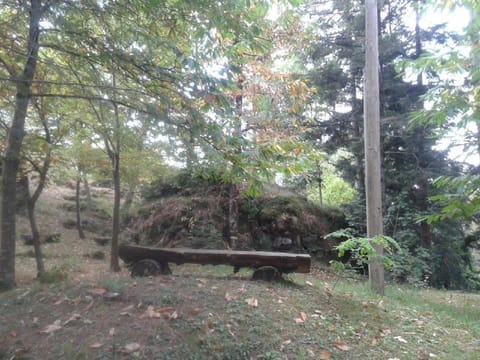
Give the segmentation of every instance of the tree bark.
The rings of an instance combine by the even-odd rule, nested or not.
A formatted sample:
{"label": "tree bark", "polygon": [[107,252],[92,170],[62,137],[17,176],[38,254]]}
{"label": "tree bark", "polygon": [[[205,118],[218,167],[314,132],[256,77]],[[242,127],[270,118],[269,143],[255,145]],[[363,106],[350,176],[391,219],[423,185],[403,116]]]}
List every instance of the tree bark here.
{"label": "tree bark", "polygon": [[120,155],[117,153],[113,153],[113,172],[114,194],[113,217],[112,232],[111,255],[111,260],[110,267],[112,271],[116,272],[120,271],[119,258],[119,252],[118,248],[119,244],[120,213],[120,199],[121,195],[120,176]]}
{"label": "tree bark", "polygon": [[130,185],[125,197],[123,204],[121,208],[121,220],[123,224],[128,218],[129,213],[134,200],[136,187],[135,185]]}
{"label": "tree bark", "polygon": [[34,248],[35,257],[37,268],[37,277],[40,277],[45,271],[45,269],[41,247],[40,234],[36,220],[35,214],[36,200],[30,196],[30,186],[28,176],[25,176],[22,180],[23,186],[25,186],[28,195],[27,204],[27,209],[29,221],[31,229],[32,236],[32,240]]}
{"label": "tree bark", "polygon": [[39,47],[40,22],[42,15],[45,10],[42,6],[40,0],[30,0],[29,13],[29,32],[26,53],[27,55],[23,71],[18,80],[16,87],[16,91],[15,108],[6,146],[4,160],[1,193],[2,191],[1,208],[1,228],[0,233],[1,237],[0,254],[0,287],[11,288],[15,286],[15,256],[16,250],[15,246],[16,234],[16,181],[20,159],[20,151],[24,136],[25,121],[27,114],[31,91],[32,83],[36,70]]}
{"label": "tree bark", "polygon": [[[383,234],[383,225],[381,187],[381,160],[380,137],[380,114],[379,91],[379,64],[378,41],[378,8],[376,0],[365,0],[366,28],[366,42],[365,46],[366,52],[365,79],[364,109],[365,135],[365,178],[367,217],[367,236],[371,238]],[[383,295],[385,287],[383,261],[381,257],[383,256],[383,247],[374,245],[376,253],[369,261],[369,278],[371,288],[378,294]]]}
{"label": "tree bark", "polygon": [[84,171],[82,171],[81,174],[82,179],[84,186],[86,198],[87,206],[88,209],[91,210],[93,209],[93,201],[89,184],[88,179]]}
{"label": "tree bark", "polygon": [[[112,218],[112,233],[110,266],[110,270],[114,272],[120,272],[119,257],[119,247],[120,219],[121,184],[120,173],[120,147],[121,129],[119,109],[118,105],[114,100],[113,104],[114,116],[114,124],[113,143],[106,142],[107,151],[111,160],[112,170],[112,174],[114,189],[113,220]],[[115,91],[116,87],[116,73],[114,68],[112,66],[112,77],[113,97],[116,101],[116,95]]]}
{"label": "tree bark", "polygon": [[83,228],[81,220],[81,210],[80,195],[81,177],[80,172],[77,176],[76,183],[75,201],[76,207],[76,219],[78,234],[80,239],[85,239],[86,237]]}

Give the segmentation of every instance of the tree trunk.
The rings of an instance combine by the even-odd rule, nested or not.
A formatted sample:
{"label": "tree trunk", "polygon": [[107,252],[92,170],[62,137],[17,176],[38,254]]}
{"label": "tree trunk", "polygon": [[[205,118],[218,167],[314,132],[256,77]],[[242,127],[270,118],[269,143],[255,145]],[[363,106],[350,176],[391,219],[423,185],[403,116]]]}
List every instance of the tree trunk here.
{"label": "tree trunk", "polygon": [[86,237],[83,228],[81,220],[81,210],[80,193],[81,179],[81,175],[79,174],[77,175],[76,184],[75,202],[76,206],[76,219],[78,234],[80,239],[85,239]]}
{"label": "tree trunk", "polygon": [[15,286],[15,268],[16,212],[16,181],[20,159],[20,151],[24,136],[25,121],[27,114],[31,91],[32,81],[35,75],[39,48],[39,25],[44,9],[41,4],[40,0],[30,0],[29,17],[29,30],[27,47],[26,52],[27,56],[23,72],[19,77],[16,87],[16,91],[15,108],[11,126],[9,130],[4,159],[1,192],[2,190],[1,207],[1,228],[0,233],[1,237],[0,256],[0,287],[11,288]]}
{"label": "tree trunk", "polygon": [[131,185],[125,196],[124,202],[120,212],[121,212],[121,219],[122,223],[126,221],[128,219],[128,215],[130,211],[135,196],[135,192],[136,186],[132,185]]}
{"label": "tree trunk", "polygon": [[[232,182],[225,185],[225,193],[227,198],[227,202],[224,213],[223,234],[223,239],[226,247],[230,249],[234,249],[238,238],[238,194],[239,192],[236,184]],[[243,111],[243,87],[244,79],[242,74],[237,78],[238,93],[235,97],[236,121],[233,132],[232,137],[241,137],[242,123],[241,119]],[[242,151],[241,145],[239,145],[235,149],[235,153],[239,155]],[[233,167],[237,166],[235,163]],[[239,144],[242,142],[238,141]]]}
{"label": "tree trunk", "polygon": [[[381,190],[381,160],[380,137],[380,115],[379,92],[379,66],[378,43],[378,9],[376,0],[365,0],[366,28],[366,54],[365,77],[364,112],[365,154],[366,180],[365,184],[366,192],[367,220],[367,236],[371,238],[383,234],[383,224]],[[369,278],[371,288],[378,294],[383,295],[385,287],[383,262],[382,258],[384,249],[380,246],[374,246],[376,254],[373,258],[369,259]]]}
{"label": "tree trunk", "polygon": [[118,246],[119,246],[120,215],[120,199],[121,195],[120,178],[120,156],[118,153],[114,153],[112,163],[113,169],[114,196],[113,215],[112,236],[111,249],[111,260],[110,267],[112,271],[116,272],[120,271]]}
{"label": "tree trunk", "polygon": [[87,208],[90,210],[94,209],[93,208],[93,201],[91,193],[90,186],[86,175],[82,170],[82,173],[81,174],[84,186],[86,197]]}
{"label": "tree trunk", "polygon": [[[107,151],[111,160],[113,181],[114,187],[114,201],[113,208],[112,231],[110,270],[114,272],[120,272],[119,257],[119,244],[120,222],[120,212],[121,190],[120,167],[120,151],[121,127],[119,110],[117,102],[113,102],[114,118],[114,125],[113,142],[109,148],[108,143],[106,141]],[[114,94],[114,99],[116,98],[115,94],[116,84],[116,73],[114,68],[112,66],[112,83]]]}
{"label": "tree trunk", "polygon": [[[34,250],[37,267],[37,277],[40,277],[45,271],[43,256],[41,248],[40,234],[36,220],[35,213],[36,201],[30,196],[28,197],[27,206],[28,216],[31,229],[33,246],[34,246]],[[27,188],[28,194],[30,194],[28,177],[26,175],[25,185]]]}

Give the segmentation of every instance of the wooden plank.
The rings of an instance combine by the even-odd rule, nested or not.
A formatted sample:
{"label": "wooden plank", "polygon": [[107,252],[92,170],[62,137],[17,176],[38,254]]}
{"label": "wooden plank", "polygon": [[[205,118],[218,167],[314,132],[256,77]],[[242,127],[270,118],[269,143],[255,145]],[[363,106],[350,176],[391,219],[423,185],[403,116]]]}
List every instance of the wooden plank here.
{"label": "wooden plank", "polygon": [[252,251],[218,250],[211,250],[180,248],[159,248],[130,245],[121,245],[119,249],[119,254],[121,259],[128,264],[134,263],[143,259],[152,259],[162,263],[174,263],[178,265],[186,263],[221,265],[230,265],[239,268],[245,267],[254,268],[258,268],[264,266],[272,266],[284,273],[294,272],[305,273],[309,273],[311,260],[310,255],[306,254],[298,254],[278,252]]}

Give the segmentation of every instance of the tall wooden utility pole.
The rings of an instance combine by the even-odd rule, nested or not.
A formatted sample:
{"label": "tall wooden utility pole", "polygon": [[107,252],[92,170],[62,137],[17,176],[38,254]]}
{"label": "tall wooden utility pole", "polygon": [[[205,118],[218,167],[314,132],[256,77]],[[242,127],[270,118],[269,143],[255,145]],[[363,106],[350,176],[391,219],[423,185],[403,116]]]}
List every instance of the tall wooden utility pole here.
{"label": "tall wooden utility pole", "polygon": [[[365,176],[367,223],[367,236],[371,238],[383,234],[383,226],[381,184],[381,159],[380,136],[380,110],[379,87],[379,62],[378,39],[378,9],[377,0],[365,0],[365,18],[366,22],[365,37],[365,76],[364,99],[364,122],[365,144]],[[384,274],[384,268],[382,260],[383,250],[382,246],[374,246],[376,254],[369,262],[369,278],[371,288],[378,294],[383,295],[385,287]]]}

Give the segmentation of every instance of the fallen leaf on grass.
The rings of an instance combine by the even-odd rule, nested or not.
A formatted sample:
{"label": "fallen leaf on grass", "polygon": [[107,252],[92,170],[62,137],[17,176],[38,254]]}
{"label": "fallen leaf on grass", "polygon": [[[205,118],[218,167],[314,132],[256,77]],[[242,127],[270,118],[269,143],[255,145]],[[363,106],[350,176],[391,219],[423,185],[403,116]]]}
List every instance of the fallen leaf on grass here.
{"label": "fallen leaf on grass", "polygon": [[390,334],[391,334],[391,330],[386,328],[384,329],[382,329],[381,332],[381,336],[384,337]]}
{"label": "fallen leaf on grass", "polygon": [[233,295],[227,292],[225,294],[225,300],[229,302],[236,299],[236,296]]}
{"label": "fallen leaf on grass", "polygon": [[319,355],[318,359],[321,360],[327,360],[331,358],[331,353],[327,350],[321,350],[319,354]]}
{"label": "fallen leaf on grass", "polygon": [[313,350],[311,349],[307,349],[307,352],[310,357],[314,358],[315,356],[315,354]]}
{"label": "fallen leaf on grass", "polygon": [[103,298],[107,300],[115,300],[119,298],[120,298],[121,294],[117,292],[108,292],[104,294],[103,293]]}
{"label": "fallen leaf on grass", "polygon": [[177,311],[172,312],[174,313],[169,314],[168,319],[169,320],[173,319],[177,319],[178,318],[178,314]]}
{"label": "fallen leaf on grass", "polygon": [[290,339],[286,339],[288,340],[283,341],[281,344],[280,350],[283,351],[285,347],[289,345],[290,343],[291,345],[292,340]]}
{"label": "fallen leaf on grass", "polygon": [[202,328],[205,333],[210,333],[214,331],[212,322],[210,321],[205,321],[205,319],[202,323]]}
{"label": "fallen leaf on grass", "polygon": [[330,324],[327,328],[328,331],[333,332],[336,330],[336,326],[332,324]]}
{"label": "fallen leaf on grass", "polygon": [[89,347],[92,349],[96,349],[101,348],[104,344],[102,343],[96,342],[92,344]]}
{"label": "fallen leaf on grass", "polygon": [[69,300],[69,298],[65,296],[62,296],[64,297],[60,299],[55,302],[54,305],[59,305],[65,301]]}
{"label": "fallen leaf on grass", "polygon": [[249,298],[244,301],[249,305],[253,307],[258,307],[258,300],[255,298]]}
{"label": "fallen leaf on grass", "polygon": [[335,347],[340,350],[345,351],[350,351],[351,349],[351,347],[347,345],[347,344],[342,341],[333,341],[332,344]]}
{"label": "fallen leaf on grass", "polygon": [[125,307],[122,309],[121,310],[122,312],[126,312],[134,308],[134,305],[132,304],[130,305],[129,305]]}
{"label": "fallen leaf on grass", "polygon": [[81,317],[81,315],[77,313],[73,313],[75,314],[72,314],[70,318],[66,320],[63,324],[64,326],[72,322],[79,320]]}
{"label": "fallen leaf on grass", "polygon": [[298,324],[303,323],[307,320],[307,316],[305,312],[303,312],[303,311],[299,313],[299,317],[295,319],[295,322]]}
{"label": "fallen leaf on grass", "polygon": [[61,329],[62,328],[60,320],[56,320],[53,324],[47,325],[44,329],[40,331],[40,333],[49,334],[50,334]]}
{"label": "fallen leaf on grass", "polygon": [[164,313],[172,313],[170,312],[175,311],[175,308],[171,307],[160,307],[162,308],[158,308],[156,311],[163,314]]}
{"label": "fallen leaf on grass", "polygon": [[122,352],[128,354],[138,351],[140,348],[141,347],[140,344],[136,343],[131,343],[127,344],[123,347]]}
{"label": "fallen leaf on grass", "polygon": [[159,318],[163,315],[160,312],[156,311],[152,305],[149,305],[144,313],[141,315],[140,316],[141,319],[146,318]]}
{"label": "fallen leaf on grass", "polygon": [[99,296],[106,294],[108,290],[107,289],[103,287],[98,286],[89,290],[89,293],[96,295],[101,295]]}
{"label": "fallen leaf on grass", "polygon": [[403,337],[399,336],[395,336],[394,339],[400,342],[404,343],[408,343],[407,340],[406,341]]}
{"label": "fallen leaf on grass", "polygon": [[312,282],[308,281],[305,281],[305,284],[308,286],[313,287],[314,286]]}
{"label": "fallen leaf on grass", "polygon": [[199,309],[195,308],[191,308],[187,310],[187,314],[190,316],[194,316],[198,315],[199,311]]}

